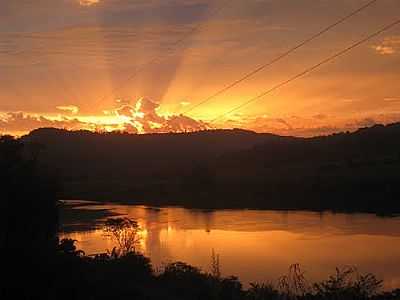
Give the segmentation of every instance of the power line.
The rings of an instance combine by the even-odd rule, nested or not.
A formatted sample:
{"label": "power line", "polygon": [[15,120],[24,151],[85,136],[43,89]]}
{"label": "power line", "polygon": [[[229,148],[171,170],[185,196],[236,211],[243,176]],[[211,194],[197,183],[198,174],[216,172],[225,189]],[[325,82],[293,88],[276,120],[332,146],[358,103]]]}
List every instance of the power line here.
{"label": "power line", "polygon": [[270,89],[251,99],[228,111],[220,115],[216,118],[210,121],[212,123],[219,119],[236,111],[254,102],[276,90],[302,77],[335,59],[345,54],[355,48],[377,36],[386,31],[400,24],[400,19],[388,25],[387,25],[381,29],[346,48],[335,54],[327,58],[315,65],[307,69],[285,81],[280,83],[276,85]]}
{"label": "power line", "polygon": [[[136,67],[132,75],[127,78],[124,83],[115,88],[110,94],[110,96],[114,96],[116,92],[123,88],[132,80],[138,75],[140,71],[149,66],[158,62],[162,61],[167,55],[160,55],[154,57],[148,61]],[[190,29],[190,30],[183,34],[183,36],[170,45],[167,52],[174,50],[174,48],[178,46],[187,39],[200,29],[204,24],[200,22],[195,26]],[[209,15],[209,17],[217,14],[225,8],[232,2],[228,0],[228,2],[212,11]],[[101,102],[105,100],[108,96],[101,98]]]}
{"label": "power line", "polygon": [[260,66],[245,75],[241,78],[233,82],[202,101],[183,112],[185,114],[210,101],[225,92],[258,73],[266,68],[271,66],[289,55],[305,45],[321,36],[335,27],[343,23],[347,20],[371,6],[379,0],[372,0],[362,6],[334,23],[323,29],[317,33],[306,39],[292,48],[291,48],[277,57],[267,63]]}

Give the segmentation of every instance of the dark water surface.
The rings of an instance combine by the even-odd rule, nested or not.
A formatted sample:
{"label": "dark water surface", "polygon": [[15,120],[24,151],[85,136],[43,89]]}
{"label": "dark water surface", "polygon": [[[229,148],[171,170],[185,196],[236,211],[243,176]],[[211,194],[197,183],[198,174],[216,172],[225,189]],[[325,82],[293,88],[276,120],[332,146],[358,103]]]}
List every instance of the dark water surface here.
{"label": "dark water surface", "polygon": [[122,215],[138,221],[142,229],[141,250],[150,257],[155,267],[161,266],[164,262],[183,261],[206,270],[210,270],[212,250],[219,255],[222,275],[237,275],[244,284],[251,282],[274,281],[287,272],[289,265],[299,263],[310,281],[321,280],[334,273],[336,267],[355,266],[362,272],[372,272],[385,282],[385,289],[400,287],[400,217],[383,218],[370,214],[341,214],[294,211],[289,212],[256,210],[226,210],[208,211],[179,208],[155,208],[139,206],[66,201],[73,207],[63,210],[63,232],[60,236],[76,239],[78,248],[83,249],[88,254],[103,253],[113,248],[113,241],[104,236],[101,226],[105,219],[117,215]]}

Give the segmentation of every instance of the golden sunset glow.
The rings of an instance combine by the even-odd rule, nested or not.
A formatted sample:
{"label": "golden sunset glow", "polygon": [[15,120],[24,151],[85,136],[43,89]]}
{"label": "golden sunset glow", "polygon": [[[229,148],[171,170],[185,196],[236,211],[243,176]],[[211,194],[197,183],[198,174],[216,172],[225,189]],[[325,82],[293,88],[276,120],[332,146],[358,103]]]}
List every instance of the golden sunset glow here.
{"label": "golden sunset glow", "polygon": [[[400,89],[398,83],[400,44],[400,31],[397,27],[377,37],[317,71],[270,94],[234,113],[212,122],[217,117],[372,32],[397,17],[398,5],[397,0],[387,0],[377,3],[285,58],[198,107],[192,108],[260,65],[272,60],[311,35],[352,11],[364,2],[315,2],[309,5],[263,1],[232,1],[228,4],[204,0],[189,2],[132,2],[88,0],[66,1],[46,1],[47,6],[10,2],[7,16],[0,21],[0,64],[2,68],[0,87],[0,133],[26,133],[33,129],[47,126],[63,128],[108,131],[118,130],[133,133],[168,132],[173,131],[181,132],[207,129],[240,127],[257,131],[303,136],[312,136],[346,130],[351,131],[369,124],[394,122],[400,119]],[[68,20],[66,25],[58,21],[64,17]],[[25,22],[17,22],[22,14]],[[50,15],[45,23],[40,19]],[[144,106],[141,99],[147,99]]]}
{"label": "golden sunset glow", "polygon": [[0,300],[29,299],[112,299],[165,300],[220,299],[250,300],[259,299],[327,300],[331,299],[400,300],[400,42],[400,0],[0,0],[0,206],[2,213],[0,220],[0,251],[8,255],[0,285]]}

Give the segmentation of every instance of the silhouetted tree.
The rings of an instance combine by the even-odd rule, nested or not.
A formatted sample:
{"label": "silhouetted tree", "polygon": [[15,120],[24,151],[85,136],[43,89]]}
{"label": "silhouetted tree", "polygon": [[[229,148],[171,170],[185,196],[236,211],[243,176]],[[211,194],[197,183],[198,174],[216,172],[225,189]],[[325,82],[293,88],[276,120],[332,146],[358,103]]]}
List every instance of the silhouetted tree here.
{"label": "silhouetted tree", "polygon": [[117,244],[118,248],[115,247],[112,251],[113,256],[122,256],[127,254],[131,252],[136,253],[140,244],[142,238],[140,234],[140,227],[137,222],[128,218],[115,218],[113,219],[109,219],[106,221],[103,229],[106,235],[113,239]]}

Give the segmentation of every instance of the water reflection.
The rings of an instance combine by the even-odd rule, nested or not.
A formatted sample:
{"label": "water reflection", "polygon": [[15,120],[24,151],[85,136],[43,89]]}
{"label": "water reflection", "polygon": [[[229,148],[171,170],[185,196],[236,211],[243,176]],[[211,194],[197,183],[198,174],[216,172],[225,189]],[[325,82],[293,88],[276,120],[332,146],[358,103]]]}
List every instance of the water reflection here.
{"label": "water reflection", "polygon": [[[107,209],[114,213],[126,216],[137,221],[146,233],[142,241],[142,249],[145,254],[151,257],[153,264],[158,266],[164,263],[178,260],[187,262],[206,270],[210,269],[212,248],[220,255],[222,274],[227,275],[238,275],[243,282],[275,280],[287,271],[287,267],[294,263],[300,263],[306,271],[309,280],[319,280],[334,272],[336,266],[357,266],[361,272],[372,272],[384,280],[387,288],[400,286],[400,218],[382,218],[366,214],[343,214],[300,212],[286,212],[243,210],[204,211],[179,208],[152,208],[141,206],[107,205],[94,205],[80,206],[77,211]],[[90,254],[104,252],[114,246],[111,240],[106,238],[101,229],[96,228],[96,222],[83,218],[87,224],[72,224],[65,220],[65,228],[69,229],[62,236],[77,239],[79,248]]]}

